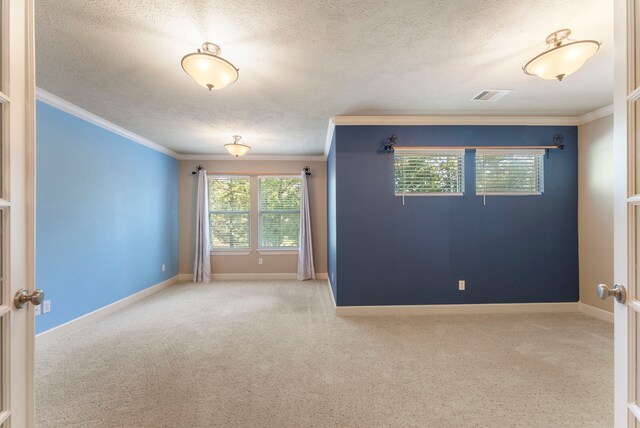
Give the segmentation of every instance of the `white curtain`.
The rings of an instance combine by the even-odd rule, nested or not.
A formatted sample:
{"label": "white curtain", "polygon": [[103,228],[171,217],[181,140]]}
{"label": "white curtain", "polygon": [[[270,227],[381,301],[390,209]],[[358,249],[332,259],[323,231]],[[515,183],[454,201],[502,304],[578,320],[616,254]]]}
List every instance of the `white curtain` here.
{"label": "white curtain", "polygon": [[301,176],[301,195],[300,218],[300,245],[298,257],[297,280],[307,280],[316,278],[313,259],[313,251],[311,225],[311,220],[309,206],[309,201],[307,177],[306,171],[302,171]]}
{"label": "white curtain", "polygon": [[196,209],[196,226],[195,255],[193,275],[193,282],[209,282],[211,270],[210,265],[210,250],[209,225],[208,202],[208,186],[207,173],[205,169],[199,169],[198,174]]}

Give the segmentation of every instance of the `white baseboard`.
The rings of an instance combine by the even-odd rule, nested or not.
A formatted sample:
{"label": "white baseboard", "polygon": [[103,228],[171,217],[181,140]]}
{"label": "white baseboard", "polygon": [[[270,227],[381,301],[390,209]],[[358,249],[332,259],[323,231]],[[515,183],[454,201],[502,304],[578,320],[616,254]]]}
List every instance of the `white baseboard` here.
{"label": "white baseboard", "polygon": [[82,328],[109,314],[113,313],[169,286],[177,282],[180,274],[155,285],[151,286],[132,295],[122,299],[70,321],[36,335],[37,346],[54,340],[71,332]]}
{"label": "white baseboard", "polygon": [[579,311],[584,314],[610,323],[614,323],[614,314],[605,310],[580,302],[579,303]]}
{"label": "white baseboard", "polygon": [[[212,281],[239,280],[297,280],[297,273],[214,273],[209,276]],[[179,281],[192,281],[192,274],[179,274]],[[316,273],[316,280],[324,280],[328,278],[328,274],[325,272],[323,273]]]}
{"label": "white baseboard", "polygon": [[223,273],[219,274],[213,273],[210,277],[212,281],[239,280],[296,280],[296,273]]}
{"label": "white baseboard", "polygon": [[538,313],[563,312],[578,312],[579,308],[578,302],[560,302],[558,303],[526,303],[504,304],[456,304],[434,305],[410,305],[366,306],[337,306],[335,310],[337,316],[401,316],[424,315],[481,314]]}

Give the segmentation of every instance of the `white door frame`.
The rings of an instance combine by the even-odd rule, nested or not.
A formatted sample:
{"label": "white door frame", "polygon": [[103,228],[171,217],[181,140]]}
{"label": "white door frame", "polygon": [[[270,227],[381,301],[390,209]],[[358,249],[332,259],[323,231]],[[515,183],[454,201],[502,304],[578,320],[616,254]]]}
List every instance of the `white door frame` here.
{"label": "white door frame", "polygon": [[[638,168],[630,169],[629,161],[635,158],[635,148],[633,144],[628,144],[628,132],[632,132],[635,127],[628,119],[628,98],[629,88],[636,86],[635,71],[631,69],[635,53],[631,51],[634,41],[629,39],[629,29],[636,25],[629,21],[629,7],[638,0],[614,0],[614,151],[613,155],[614,185],[614,282],[627,286],[627,302],[632,302],[637,296],[635,284],[629,283],[635,279],[636,273],[630,274],[629,268],[634,266],[636,262],[629,259],[635,254],[635,237],[630,237],[629,232],[633,233],[635,226],[630,223],[634,218],[630,213],[628,205],[628,194],[639,193],[634,175]],[[635,361],[630,361],[636,347],[635,333],[636,327],[630,323],[635,318],[631,312],[636,312],[625,304],[614,302],[614,309],[614,424],[616,428],[635,427],[634,406],[628,405],[634,400],[636,379]]]}
{"label": "white door frame", "polygon": [[34,349],[35,340],[34,327],[34,312],[31,304],[19,310],[12,303],[13,296],[20,289],[34,290],[35,281],[35,87],[34,0],[2,0],[3,16],[9,18],[3,22],[9,25],[8,32],[3,27],[2,48],[2,79],[8,100],[5,106],[3,133],[2,180],[3,190],[0,203],[8,217],[8,226],[5,230],[4,237],[6,256],[4,260],[2,304],[10,309],[4,319],[8,323],[2,334],[4,340],[2,384],[4,404],[8,417],[4,425],[16,428],[34,427]]}

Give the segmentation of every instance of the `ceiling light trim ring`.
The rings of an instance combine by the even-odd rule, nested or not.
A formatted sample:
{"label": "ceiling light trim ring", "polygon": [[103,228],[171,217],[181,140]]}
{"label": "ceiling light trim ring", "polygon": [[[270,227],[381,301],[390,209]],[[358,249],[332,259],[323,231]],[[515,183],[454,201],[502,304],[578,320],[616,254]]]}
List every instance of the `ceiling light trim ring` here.
{"label": "ceiling light trim ring", "polygon": [[565,29],[561,29],[554,32],[547,36],[546,41],[547,45],[552,45],[558,47],[561,45],[563,40],[573,40],[569,38],[572,32],[570,29],[566,28]]}
{"label": "ceiling light trim ring", "polygon": [[205,52],[203,53],[211,54],[215,56],[220,56],[222,51],[219,45],[216,44],[211,42],[205,42],[201,45],[201,49],[197,49],[199,53]]}

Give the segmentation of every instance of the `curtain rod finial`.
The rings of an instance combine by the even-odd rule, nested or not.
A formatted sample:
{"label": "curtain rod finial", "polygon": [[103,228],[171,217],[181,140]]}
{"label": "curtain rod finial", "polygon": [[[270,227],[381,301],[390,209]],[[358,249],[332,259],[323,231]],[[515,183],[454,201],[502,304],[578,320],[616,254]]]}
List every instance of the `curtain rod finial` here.
{"label": "curtain rod finial", "polygon": [[389,160],[391,156],[391,152],[395,151],[394,150],[394,147],[397,143],[397,136],[394,134],[387,138],[388,143],[384,146],[384,149],[387,153]]}
{"label": "curtain rod finial", "polygon": [[304,168],[303,166],[303,170],[307,176],[310,176],[311,175],[310,168],[308,166],[305,166]]}
{"label": "curtain rod finial", "polygon": [[564,142],[564,138],[562,134],[555,134],[553,138],[553,140],[557,147],[562,150],[565,147],[563,143]]}

